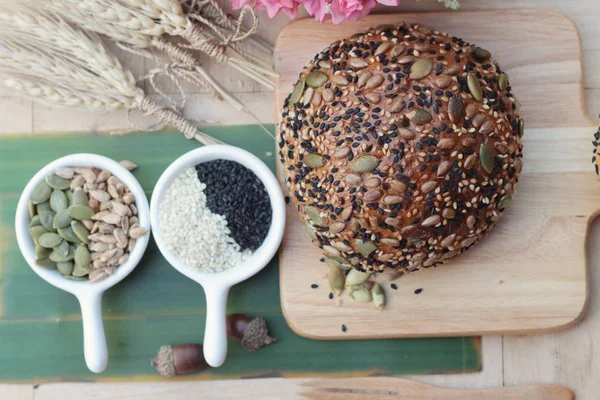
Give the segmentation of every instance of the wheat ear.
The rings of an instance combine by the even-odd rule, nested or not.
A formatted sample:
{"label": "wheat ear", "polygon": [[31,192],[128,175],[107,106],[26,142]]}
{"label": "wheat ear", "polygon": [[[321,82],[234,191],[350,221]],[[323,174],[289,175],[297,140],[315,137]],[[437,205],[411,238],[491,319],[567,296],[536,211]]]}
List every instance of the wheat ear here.
{"label": "wheat ear", "polygon": [[[3,85],[15,93],[56,105],[82,107],[87,109],[111,111],[121,109],[140,109],[145,115],[152,115],[180,130],[189,139],[195,139],[206,144],[212,144],[220,142],[201,132],[189,121],[176,112],[158,104],[145,95],[144,91],[138,87],[132,73],[123,67],[117,58],[109,52],[97,37],[72,26],[58,16],[47,13],[43,15],[30,8],[14,5],[3,7],[11,12],[0,12],[0,47],[3,51],[0,60],[0,73]],[[45,55],[36,64],[33,59],[41,54]]]}

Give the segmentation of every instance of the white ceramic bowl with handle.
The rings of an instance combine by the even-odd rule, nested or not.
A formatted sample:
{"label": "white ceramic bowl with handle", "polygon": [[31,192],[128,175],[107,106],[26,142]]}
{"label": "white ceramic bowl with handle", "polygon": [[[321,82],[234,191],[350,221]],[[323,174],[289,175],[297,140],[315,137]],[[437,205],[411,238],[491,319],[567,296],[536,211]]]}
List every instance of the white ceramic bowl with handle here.
{"label": "white ceramic bowl with handle", "polygon": [[29,233],[29,226],[30,218],[28,208],[28,203],[35,187],[56,169],[60,167],[96,167],[100,169],[109,171],[129,188],[130,192],[134,195],[138,212],[139,225],[143,227],[150,227],[149,205],[144,192],[136,178],[125,168],[117,162],[106,157],[94,154],[81,154],[69,155],[51,162],[34,175],[23,191],[17,206],[15,224],[18,245],[25,259],[35,273],[49,283],[58,288],[73,294],[79,301],[81,307],[84,335],[84,351],[86,364],[91,371],[97,373],[104,371],[108,362],[107,346],[103,327],[101,301],[104,291],[117,284],[133,271],[138,264],[144,253],[149,240],[149,233],[138,239],[133,250],[129,255],[128,261],[117,268],[116,273],[97,283],[92,283],[88,281],[75,281],[66,279],[56,270],[50,270],[38,267],[35,262],[34,243]]}
{"label": "white ceramic bowl with handle", "polygon": [[[203,344],[204,354],[207,363],[213,367],[220,367],[225,360],[227,351],[226,308],[229,289],[234,285],[251,277],[265,267],[274,256],[282,240],[285,226],[285,205],[280,185],[272,172],[258,157],[242,149],[226,145],[210,145],[188,152],[176,160],[167,168],[158,181],[152,195],[150,211],[153,235],[159,249],[168,262],[181,273],[200,284],[204,289],[206,297],[207,311],[205,332]],[[218,159],[236,161],[251,170],[263,183],[269,196],[272,210],[272,222],[267,235],[261,246],[243,263],[230,269],[217,273],[204,272],[184,264],[179,257],[170,250],[161,233],[159,210],[164,194],[176,178],[187,169],[201,163]]]}

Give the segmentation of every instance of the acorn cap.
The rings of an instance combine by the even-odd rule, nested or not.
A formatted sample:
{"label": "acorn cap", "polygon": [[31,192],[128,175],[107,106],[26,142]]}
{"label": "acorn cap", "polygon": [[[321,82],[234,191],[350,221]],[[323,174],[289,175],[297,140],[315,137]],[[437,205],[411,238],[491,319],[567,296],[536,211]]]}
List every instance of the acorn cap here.
{"label": "acorn cap", "polygon": [[176,371],[174,362],[173,351],[172,347],[168,345],[165,345],[160,347],[157,354],[155,358],[151,360],[151,365],[158,371],[161,376],[167,377],[171,377],[176,375]]}
{"label": "acorn cap", "polygon": [[254,351],[266,345],[277,342],[277,339],[270,337],[268,333],[268,329],[266,321],[262,318],[256,316],[249,324],[245,330],[241,343],[244,348],[249,351]]}

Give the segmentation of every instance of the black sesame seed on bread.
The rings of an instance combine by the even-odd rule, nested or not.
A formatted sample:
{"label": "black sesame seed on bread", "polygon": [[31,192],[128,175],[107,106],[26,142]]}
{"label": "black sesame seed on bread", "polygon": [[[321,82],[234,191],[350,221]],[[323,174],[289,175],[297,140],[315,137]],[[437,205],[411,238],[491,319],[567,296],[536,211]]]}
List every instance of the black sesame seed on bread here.
{"label": "black sesame seed on bread", "polygon": [[322,249],[328,259],[366,271],[390,269],[407,272],[435,265],[459,254],[473,245],[494,226],[513,196],[522,166],[522,147],[523,121],[518,114],[518,103],[512,94],[508,79],[487,50],[470,45],[462,40],[426,27],[403,24],[378,27],[332,44],[314,57],[302,72],[290,96],[285,100],[279,134],[279,153],[287,174],[286,183],[309,235]]}

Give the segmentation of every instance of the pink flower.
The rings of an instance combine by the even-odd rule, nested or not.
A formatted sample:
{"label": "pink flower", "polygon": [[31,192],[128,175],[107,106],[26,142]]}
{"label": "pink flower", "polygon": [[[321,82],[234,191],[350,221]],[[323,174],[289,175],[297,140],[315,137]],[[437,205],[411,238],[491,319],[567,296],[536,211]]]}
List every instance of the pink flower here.
{"label": "pink flower", "polygon": [[400,2],[400,0],[377,0],[377,3],[388,6],[399,6]]}
{"label": "pink flower", "polygon": [[338,24],[344,21],[353,21],[363,17],[370,13],[377,3],[389,6],[398,6],[401,0],[232,0],[232,7],[235,11],[248,5],[252,7],[256,10],[266,10],[269,18],[274,18],[281,10],[293,20],[297,15],[298,7],[302,4],[310,16],[314,16],[317,21],[323,23],[331,17],[334,24]]}
{"label": "pink flower", "polygon": [[376,0],[332,0],[330,10],[333,24],[338,24],[344,21],[353,21],[363,17],[370,13],[370,12],[376,5]]}
{"label": "pink flower", "polygon": [[326,0],[304,0],[303,4],[308,14],[315,17],[315,20],[321,23],[327,20],[329,16],[328,13],[329,5],[330,3]]}

